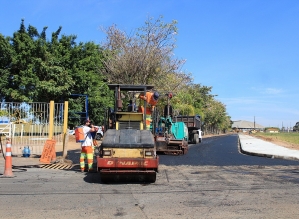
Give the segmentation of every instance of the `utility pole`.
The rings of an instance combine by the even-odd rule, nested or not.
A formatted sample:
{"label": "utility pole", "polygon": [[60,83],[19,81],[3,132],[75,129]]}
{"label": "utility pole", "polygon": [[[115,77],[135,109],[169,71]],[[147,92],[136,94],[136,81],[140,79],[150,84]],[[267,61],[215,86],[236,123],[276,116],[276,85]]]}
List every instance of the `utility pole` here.
{"label": "utility pole", "polygon": [[254,131],[255,129],[255,115],[254,117]]}

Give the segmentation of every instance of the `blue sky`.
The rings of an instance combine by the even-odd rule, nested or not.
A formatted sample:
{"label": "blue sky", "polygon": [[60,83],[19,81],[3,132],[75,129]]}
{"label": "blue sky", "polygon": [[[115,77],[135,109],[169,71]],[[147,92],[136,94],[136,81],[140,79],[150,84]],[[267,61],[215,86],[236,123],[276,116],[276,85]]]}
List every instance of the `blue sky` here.
{"label": "blue sky", "polygon": [[217,99],[226,105],[228,114],[234,120],[244,120],[253,121],[264,126],[293,126],[299,119],[299,73],[299,0],[293,0],[83,0],[28,0],[16,1],[0,0],[0,34],[11,37],[19,27],[23,17],[27,28],[29,24],[36,27],[40,33],[45,25],[49,27],[47,31],[48,37],[62,25],[62,34],[69,35],[73,34],[77,35],[77,42],[93,41],[100,44],[105,41],[105,35],[100,31],[100,27],[106,27],[116,24],[120,29],[130,32],[143,25],[148,16],[157,18],[162,14],[164,22],[178,21],[177,47],[175,51],[175,57],[188,60],[182,70],[193,74],[194,82],[213,87],[212,93],[218,95]]}

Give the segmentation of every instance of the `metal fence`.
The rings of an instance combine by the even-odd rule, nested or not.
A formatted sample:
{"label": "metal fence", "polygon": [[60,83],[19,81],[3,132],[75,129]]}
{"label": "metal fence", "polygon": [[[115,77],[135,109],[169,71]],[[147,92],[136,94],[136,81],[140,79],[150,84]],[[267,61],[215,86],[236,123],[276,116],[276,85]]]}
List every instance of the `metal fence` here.
{"label": "metal fence", "polygon": [[[23,150],[25,146],[29,146],[31,153],[37,155],[41,155],[45,142],[48,138],[49,134],[49,119],[50,103],[41,103],[37,102],[31,103],[26,103],[7,102],[1,103],[1,107],[0,109],[2,113],[0,119],[0,133],[2,137],[2,143],[4,145],[3,136],[10,136],[12,143],[12,155],[21,155]],[[61,145],[63,140],[63,135],[64,103],[54,103],[54,128],[53,139],[56,140],[56,145]]]}

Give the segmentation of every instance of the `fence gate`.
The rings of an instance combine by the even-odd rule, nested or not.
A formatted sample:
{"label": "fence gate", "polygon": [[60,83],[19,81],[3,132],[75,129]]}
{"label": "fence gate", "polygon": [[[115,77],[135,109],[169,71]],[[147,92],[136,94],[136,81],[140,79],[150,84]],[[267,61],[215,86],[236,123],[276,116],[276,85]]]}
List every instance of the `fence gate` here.
{"label": "fence gate", "polygon": [[[0,133],[5,152],[5,136],[10,136],[12,141],[12,155],[22,155],[25,146],[29,146],[32,155],[41,155],[45,142],[48,138],[49,134],[49,119],[50,103],[40,103],[36,102],[32,103],[26,103],[6,102],[1,104],[1,109],[0,109],[2,113],[0,119]],[[56,146],[61,146],[63,141],[63,135],[64,103],[54,103],[54,128],[53,139],[56,140]]]}

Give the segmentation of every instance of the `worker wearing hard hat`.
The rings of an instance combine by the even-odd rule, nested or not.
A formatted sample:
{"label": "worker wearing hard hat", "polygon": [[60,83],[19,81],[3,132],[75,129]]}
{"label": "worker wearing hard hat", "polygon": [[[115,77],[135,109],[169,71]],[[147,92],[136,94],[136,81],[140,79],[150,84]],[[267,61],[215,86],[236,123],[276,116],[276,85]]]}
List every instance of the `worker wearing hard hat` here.
{"label": "worker wearing hard hat", "polygon": [[142,92],[139,96],[140,99],[145,100],[150,107],[151,107],[151,110],[152,112],[157,103],[159,97],[159,93],[157,92],[146,92],[145,96]]}

